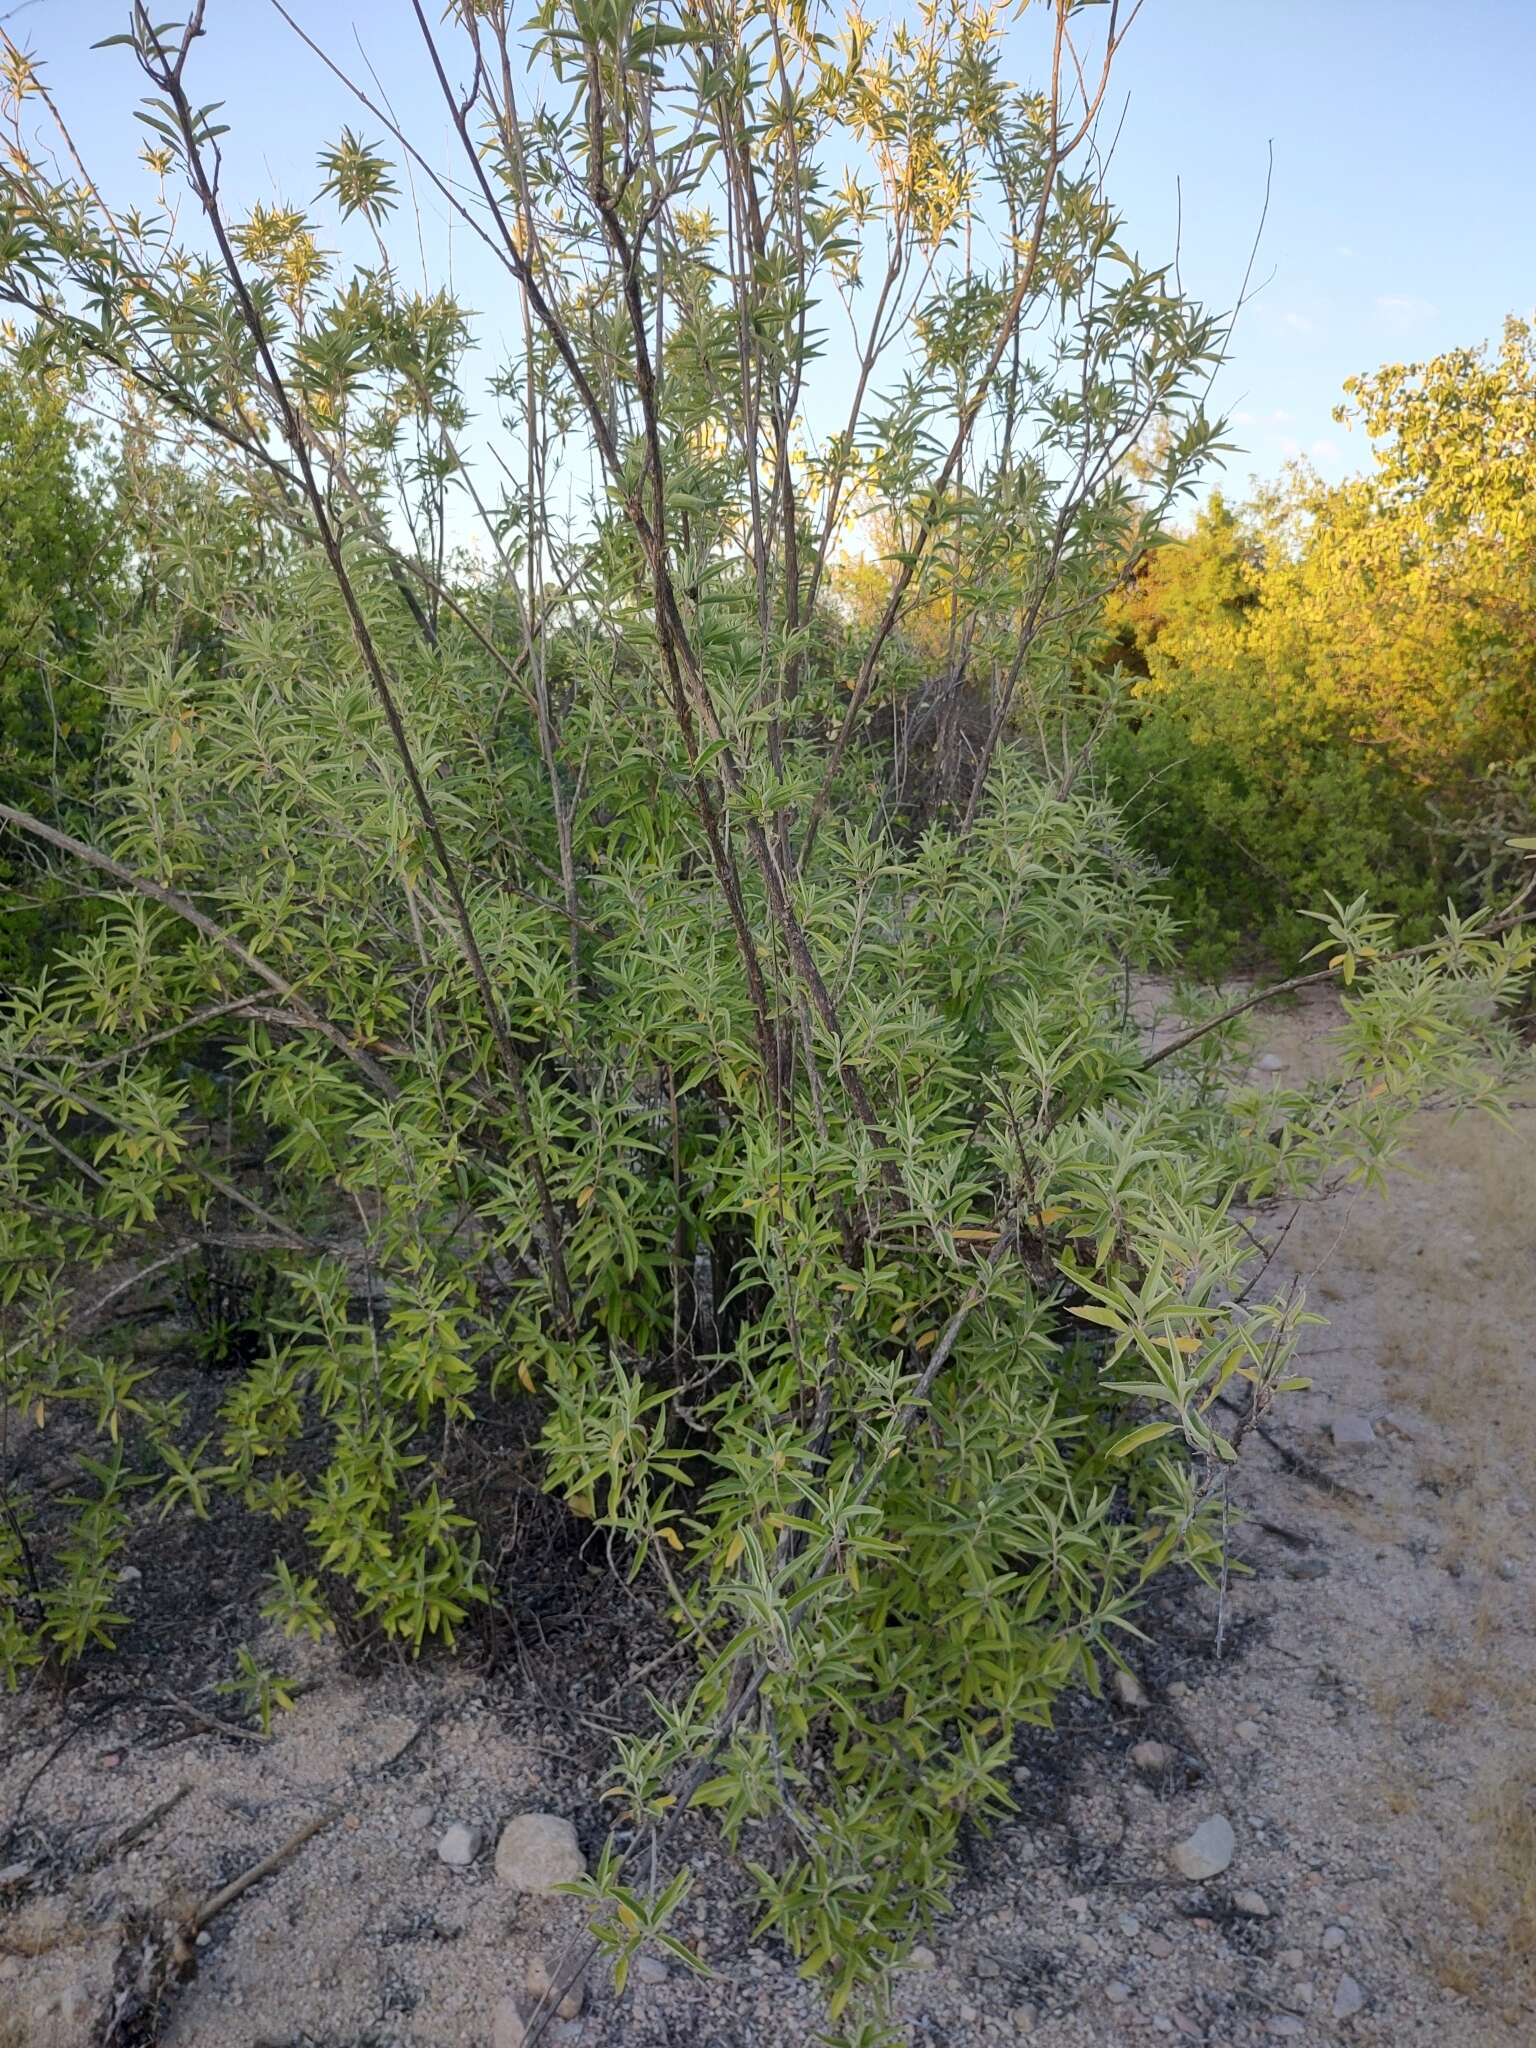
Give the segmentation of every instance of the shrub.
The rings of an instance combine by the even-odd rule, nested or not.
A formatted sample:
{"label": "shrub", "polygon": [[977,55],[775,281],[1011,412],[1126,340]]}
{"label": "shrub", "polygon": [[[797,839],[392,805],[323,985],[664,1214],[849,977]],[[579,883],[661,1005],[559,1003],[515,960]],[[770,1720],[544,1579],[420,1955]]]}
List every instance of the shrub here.
{"label": "shrub", "polygon": [[[106,713],[97,650],[103,627],[117,604],[123,555],[119,521],[113,516],[113,478],[97,461],[94,437],[70,411],[68,383],[17,360],[0,361],[0,525],[7,541],[0,563],[0,800],[52,817],[67,817],[90,792]],[[69,894],[13,845],[0,852],[0,886],[11,896],[0,940],[0,985],[37,964],[77,920]]]}
{"label": "shrub", "polygon": [[1529,606],[1536,561],[1531,449],[1536,410],[1536,350],[1529,325],[1511,320],[1496,354],[1470,349],[1351,381],[1341,420],[1360,423],[1373,440],[1373,472],[1330,487],[1302,468],[1242,514],[1215,498],[1191,531],[1146,556],[1128,593],[1110,602],[1108,663],[1120,659],[1134,681],[1100,758],[1135,830],[1170,873],[1173,902],[1215,966],[1255,938],[1291,962],[1308,944],[1305,914],[1324,888],[1369,893],[1416,937],[1426,934],[1449,897],[1464,910],[1495,899],[1514,874],[1509,842],[1536,821],[1536,650]]}
{"label": "shrub", "polygon": [[[112,1569],[134,1498],[197,1513],[226,1491],[288,1532],[266,1613],[315,1635],[334,1594],[409,1647],[451,1640],[489,1593],[475,1526],[452,1495],[452,1446],[497,1396],[530,1404],[548,1484],[656,1589],[699,1654],[696,1674],[616,1760],[626,1822],[663,1854],[681,1812],[702,1804],[751,1852],[767,1919],[829,1983],[836,2016],[942,1907],[961,1820],[1005,1807],[1014,1736],[1118,1654],[1149,1578],[1172,1563],[1215,1570],[1223,1479],[1249,1426],[1287,1384],[1301,1303],[1243,1284],[1253,1247],[1233,1205],[1340,1172],[1377,1175],[1419,1099],[1489,1100],[1516,1052],[1499,1019],[1531,962],[1517,923],[1461,930],[1402,957],[1363,904],[1329,918],[1330,970],[1353,978],[1341,1077],[1318,1093],[1226,1094],[1232,1031],[1206,1027],[1152,1060],[1129,1015],[1128,977],[1171,960],[1172,926],[1113,812],[1013,736],[1014,713],[1079,661],[1101,602],[1212,442],[1197,405],[1221,330],[1123,252],[1092,172],[1073,179],[1069,109],[1004,83],[992,16],[961,13],[838,50],[797,22],[557,12],[539,46],[557,103],[534,114],[500,96],[530,69],[494,3],[460,13],[480,51],[465,162],[528,327],[502,394],[515,488],[489,515],[485,574],[399,543],[386,486],[403,476],[412,531],[437,535],[462,475],[464,319],[447,300],[403,297],[387,268],[331,280],[318,232],[296,208],[227,219],[183,44],[136,21],[157,157],[200,201],[216,254],[181,251],[153,221],[131,240],[82,193],[12,174],[0,285],[50,337],[150,392],[235,473],[196,523],[166,520],[167,602],[116,636],[110,807],[92,844],[10,808],[7,821],[111,885],[103,921],[0,1019],[7,1400],[40,1427],[94,1431],[71,1527],[43,1526],[6,1475],[0,1652],[10,1676],[113,1640]],[[225,1360],[217,1425],[201,1434],[114,1331],[113,1304],[212,1246],[271,1269],[268,1343]],[[867,251],[889,272],[867,364],[884,406],[813,459],[798,441],[814,294],[848,290]],[[872,492],[903,543],[884,607],[865,631],[818,604],[837,532]],[[591,1885],[597,1924],[620,1965],[685,1887],[644,1898],[612,1848]],[[384,158],[348,135],[322,161],[343,213],[381,229],[394,181]],[[947,611],[950,666],[937,680],[887,659],[903,605]],[[964,259],[981,177],[1021,232],[994,276]],[[1122,460],[1158,424],[1167,456],[1152,503],[1128,492]],[[922,808],[906,801],[904,764],[927,721],[940,736]],[[988,678],[979,726],[943,723],[965,675]],[[549,509],[591,465],[587,520],[568,532]],[[914,361],[891,381],[884,352],[915,298]],[[219,622],[209,660],[176,657],[190,620]],[[840,194],[817,165],[855,158]]]}

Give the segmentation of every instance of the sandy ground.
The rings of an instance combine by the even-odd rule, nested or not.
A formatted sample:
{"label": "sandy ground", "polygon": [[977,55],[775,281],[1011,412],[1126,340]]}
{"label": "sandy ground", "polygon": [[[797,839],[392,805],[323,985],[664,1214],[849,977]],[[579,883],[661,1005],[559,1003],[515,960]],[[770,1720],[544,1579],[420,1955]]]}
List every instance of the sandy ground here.
{"label": "sandy ground", "polygon": [[[1234,1570],[1224,1597],[1170,1583],[1149,1618],[1142,1702],[1069,1700],[1052,1731],[1020,1742],[1015,1820],[970,1844],[953,1912],[901,1982],[899,2013],[914,2042],[957,2046],[1027,2039],[1043,2048],[1158,2041],[1510,2048],[1536,2041],[1536,1107],[1510,1130],[1428,1117],[1392,1193],[1303,1212],[1283,1252],[1330,1320],[1306,1345],[1314,1381],[1250,1448],[1232,1492]],[[490,2043],[495,2006],[576,1929],[575,1901],[519,1895],[496,1881],[492,1853],[500,1825],[525,1809],[569,1816],[590,1856],[605,1832],[598,1788],[606,1745],[626,1715],[626,1679],[665,1646],[610,1592],[611,1626],[591,1626],[592,1586],[527,1615],[496,1659],[361,1673],[337,1650],[276,1653],[309,1684],[266,1743],[197,1720],[230,1712],[207,1688],[250,1625],[248,1563],[217,1523],[197,1537],[210,1578],[195,1599],[179,1580],[189,1554],[146,1551],[124,1602],[146,1611],[137,1657],[63,1699],[21,1698],[0,1725],[1,2048],[67,2048],[94,2041],[125,1923],[186,1913],[322,1813],[337,1818],[213,1919],[160,2035],[169,2048],[377,2048]],[[674,1969],[620,1998],[594,1973],[583,2013],[557,2036],[582,2048],[761,2048],[816,2039],[818,2004],[781,1950],[755,1943],[743,1885],[702,1820],[684,1843],[697,1880],[677,1926],[711,1966],[703,1981]],[[1318,1005],[1268,1020],[1258,1041],[1296,1072],[1319,1062],[1331,1013]],[[1169,1848],[1216,1814],[1235,1831],[1231,1867],[1201,1885],[1173,1873]],[[486,1851],[465,1871],[438,1860],[439,1837],[455,1821],[484,1830]],[[1332,1424],[1367,1417],[1376,1443],[1341,1452]],[[1150,1741],[1168,1753],[1149,1770],[1130,1753]]]}

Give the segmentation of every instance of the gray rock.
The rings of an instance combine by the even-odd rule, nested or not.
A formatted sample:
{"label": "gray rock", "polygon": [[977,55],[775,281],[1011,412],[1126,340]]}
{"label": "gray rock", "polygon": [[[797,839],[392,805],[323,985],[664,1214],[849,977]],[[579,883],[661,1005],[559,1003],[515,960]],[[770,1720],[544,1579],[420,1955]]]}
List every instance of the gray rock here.
{"label": "gray rock", "polygon": [[492,2021],[492,2048],[523,2048],[528,2038],[529,2024],[526,2008],[526,2001],[514,1995],[508,1995],[500,2000],[494,2009]]}
{"label": "gray rock", "polygon": [[[537,1954],[530,1962],[525,1981],[530,1995],[536,2000],[545,2000],[554,1991],[559,1965],[552,1967],[545,1955]],[[569,2020],[579,2017],[584,2003],[584,1985],[579,1977],[561,1996],[555,2009],[558,2018]]]}
{"label": "gray rock", "polygon": [[1149,1776],[1160,1774],[1173,1762],[1173,1751],[1166,1745],[1153,1739],[1137,1743],[1131,1750],[1131,1760],[1138,1770]]}
{"label": "gray rock", "polygon": [[649,1985],[658,1985],[668,1982],[671,1973],[666,1964],[659,1958],[647,1954],[643,1954],[636,1959],[633,1974],[639,1982]]}
{"label": "gray rock", "polygon": [[1014,2032],[1019,2035],[1033,2034],[1037,2023],[1036,2009],[1031,2006],[1022,2006],[1012,2010],[1011,2017]]}
{"label": "gray rock", "polygon": [[1401,1409],[1392,1409],[1384,1412],[1380,1419],[1383,1430],[1409,1441],[1416,1440],[1424,1434],[1425,1427],[1423,1419],[1409,1411]]}
{"label": "gray rock", "polygon": [[1364,2008],[1366,2001],[1364,1989],[1352,1975],[1345,1973],[1340,1979],[1333,1998],[1332,2006],[1333,2018],[1342,2020],[1354,2016]]}
{"label": "gray rock", "polygon": [[1234,1732],[1237,1737],[1246,1743],[1256,1743],[1261,1739],[1262,1731],[1260,1724],[1252,1720],[1244,1720],[1235,1725]]}
{"label": "gray rock", "polygon": [[1311,2011],[1315,1997],[1315,1989],[1310,1981],[1302,1980],[1291,1986],[1281,1994],[1282,2001],[1286,2008],[1298,2014],[1305,2014]]}
{"label": "gray rock", "polygon": [[1137,1916],[1128,1912],[1123,1912],[1118,1917],[1118,1925],[1121,1933],[1128,1938],[1135,1938],[1141,1932],[1141,1922]]}
{"label": "gray rock", "polygon": [[32,1873],[33,1865],[29,1862],[19,1861],[0,1868],[0,1890],[7,1890],[20,1884]]}
{"label": "gray rock", "polygon": [[1257,1890],[1245,1889],[1233,1894],[1232,1904],[1235,1910],[1246,1917],[1262,1919],[1270,1917],[1270,1910],[1265,1899]]}
{"label": "gray rock", "polygon": [[931,1948],[923,1944],[916,1944],[910,1951],[906,1959],[905,1967],[912,1970],[931,1971],[938,1967],[938,1957]]}
{"label": "gray rock", "polygon": [[143,1577],[142,1571],[136,1566],[128,1565],[119,1570],[116,1575],[117,1584],[131,1584],[141,1582]]}
{"label": "gray rock", "polygon": [[476,1861],[484,1845],[484,1831],[477,1826],[459,1822],[450,1826],[438,1841],[437,1850],[438,1859],[452,1868],[468,1868]]}
{"label": "gray rock", "polygon": [[429,1803],[422,1802],[412,1807],[406,1815],[407,1825],[416,1830],[423,1830],[430,1826],[434,1816],[435,1808]]}
{"label": "gray rock", "polygon": [[1286,1068],[1286,1061],[1275,1052],[1267,1052],[1259,1056],[1255,1064],[1257,1071],[1270,1074],[1281,1072]]}
{"label": "gray rock", "polygon": [[1322,1938],[1321,1945],[1325,1952],[1335,1952],[1343,1947],[1347,1938],[1344,1929],[1337,1925],[1331,1925],[1325,1928]]}
{"label": "gray rock", "polygon": [[1156,1959],[1165,1960],[1174,1954],[1174,1945],[1168,1937],[1160,1933],[1154,1933],[1148,1937],[1146,1945],[1150,1954]]}
{"label": "gray rock", "polygon": [[1514,1582],[1519,1576],[1519,1563],[1514,1557],[1504,1557],[1498,1565],[1498,1575],[1503,1581]]}
{"label": "gray rock", "polygon": [[1331,1426],[1331,1435],[1334,1448],[1342,1452],[1361,1453],[1369,1450],[1377,1444],[1375,1431],[1368,1417],[1353,1413],[1342,1413],[1334,1419]]}
{"label": "gray rock", "polygon": [[1105,1987],[1105,1997],[1112,2004],[1119,2005],[1128,2002],[1132,1995],[1132,1987],[1124,1980],[1111,1980]]}
{"label": "gray rock", "polygon": [[1267,2023],[1267,2031],[1273,2036],[1280,2038],[1299,2038],[1304,2032],[1304,2022],[1299,2018],[1289,2014],[1272,2014]]}
{"label": "gray rock", "polygon": [[1298,1948],[1288,1948],[1278,1952],[1275,1959],[1278,1967],[1283,1970],[1298,1970],[1302,1968],[1305,1960],[1302,1950]]}
{"label": "gray rock", "polygon": [[1303,1557],[1285,1561],[1284,1569],[1289,1578],[1299,1581],[1316,1581],[1328,1576],[1331,1571],[1327,1561],[1319,1557]]}
{"label": "gray rock", "polygon": [[495,1868],[498,1881],[516,1891],[547,1894],[561,1885],[577,1881],[586,1874],[586,1865],[572,1824],[563,1817],[542,1813],[526,1813],[516,1817],[505,1826],[496,1849]]}
{"label": "gray rock", "polygon": [[1199,1882],[1219,1875],[1227,1869],[1235,1852],[1235,1836],[1229,1820],[1223,1815],[1214,1815],[1202,1822],[1193,1832],[1170,1851],[1170,1860],[1180,1875],[1193,1882]]}
{"label": "gray rock", "polygon": [[[491,2048],[523,2048],[530,2039],[536,2005],[526,1994],[509,1994],[500,2000],[494,2010],[492,2020]],[[581,2030],[578,2024],[555,2021],[546,2024],[540,2036],[544,2048],[562,2048],[562,2044],[573,2044],[580,2041]]]}
{"label": "gray rock", "polygon": [[1115,1697],[1120,1704],[1129,1709],[1138,1710],[1147,1706],[1147,1696],[1141,1682],[1134,1673],[1124,1669],[1115,1669],[1112,1680],[1112,1687]]}

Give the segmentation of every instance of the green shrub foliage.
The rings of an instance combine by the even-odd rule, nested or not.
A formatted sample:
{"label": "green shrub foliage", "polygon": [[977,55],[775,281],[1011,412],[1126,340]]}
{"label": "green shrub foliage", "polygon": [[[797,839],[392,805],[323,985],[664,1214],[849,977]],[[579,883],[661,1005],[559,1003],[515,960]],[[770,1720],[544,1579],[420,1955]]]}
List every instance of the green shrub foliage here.
{"label": "green shrub foliage", "polygon": [[[206,249],[180,250],[168,216],[107,217],[88,190],[10,173],[0,284],[38,331],[218,463],[215,482],[168,494],[154,536],[166,597],[113,636],[111,749],[93,842],[7,820],[108,896],[99,926],[5,1011],[0,1039],[0,1249],[10,1430],[57,1432],[80,1468],[66,1531],[10,1476],[0,1538],[0,1659],[10,1680],[115,1641],[114,1575],[133,1511],[200,1513],[232,1493],[282,1537],[268,1614],[318,1635],[338,1601],[410,1649],[452,1641],[490,1592],[480,1529],[453,1494],[453,1449],[494,1401],[518,1404],[539,1439],[545,1482],[664,1603],[697,1665],[616,1760],[626,1826],[666,1847],[680,1810],[709,1807],[755,1869],[766,1917],[847,2006],[941,1908],[962,1819],[1006,1808],[1014,1736],[1120,1652],[1150,1577],[1173,1563],[1215,1571],[1224,1480],[1246,1428],[1288,1382],[1302,1302],[1249,1280],[1253,1241],[1235,1203],[1381,1169],[1417,1102],[1489,1100],[1517,1055],[1498,1020],[1530,964],[1518,927],[1459,929],[1405,957],[1362,903],[1328,914],[1327,953],[1351,983],[1338,1075],[1325,1090],[1246,1092],[1229,1027],[1151,1061],[1130,1011],[1134,976],[1171,963],[1173,928],[1119,821],[1057,750],[1054,699],[1097,609],[1215,437],[1198,408],[1221,329],[1131,256],[1073,140],[1083,111],[1007,84],[991,17],[944,10],[874,47],[823,41],[815,17],[551,6],[532,33],[548,104],[503,99],[530,69],[497,4],[458,19],[481,53],[461,181],[470,221],[500,253],[524,338],[496,389],[505,495],[470,495],[464,316],[399,284],[380,249],[396,172],[351,134],[323,158],[329,197],[367,244],[354,272],[299,210],[229,215],[180,35],[135,22],[154,157],[202,209]],[[212,1421],[124,1342],[113,1313],[214,1247],[220,1287],[249,1272],[264,1336],[220,1349]],[[840,293],[874,346],[852,426],[812,442],[802,416]],[[591,1884],[598,1929],[620,1965],[677,1902],[610,1851]],[[839,532],[874,505],[897,542],[872,624],[828,596]],[[434,534],[482,508],[479,567],[434,553]],[[1123,457],[1157,431],[1167,458],[1149,493],[1130,487]],[[988,271],[965,229],[981,218],[1015,224]],[[462,41],[440,46],[449,80],[472,69]]]}
{"label": "green shrub foliage", "polygon": [[[91,432],[70,409],[68,380],[21,360],[0,363],[0,671],[0,800],[60,819],[76,810],[91,793],[105,718],[99,655],[100,640],[122,598],[123,543],[111,470],[98,459]],[[75,892],[48,874],[23,846],[0,847],[0,885],[8,896],[0,938],[0,986],[38,964],[61,934],[81,922]]]}

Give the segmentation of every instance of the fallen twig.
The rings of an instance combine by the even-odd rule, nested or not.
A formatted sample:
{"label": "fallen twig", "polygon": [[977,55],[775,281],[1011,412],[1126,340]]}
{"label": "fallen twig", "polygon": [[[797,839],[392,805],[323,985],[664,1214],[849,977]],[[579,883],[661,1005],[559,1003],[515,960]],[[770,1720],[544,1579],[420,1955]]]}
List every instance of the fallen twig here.
{"label": "fallen twig", "polygon": [[184,1925],[194,1934],[200,1931],[247,1890],[280,1868],[312,1837],[342,1817],[340,1808],[330,1808],[309,1820],[279,1848],[247,1869],[196,1909]]}
{"label": "fallen twig", "polygon": [[189,1794],[192,1786],[183,1782],[169,1795],[159,1802],[140,1818],[121,1831],[95,1852],[83,1867],[85,1871],[90,1871],[126,1852],[137,1844]]}

